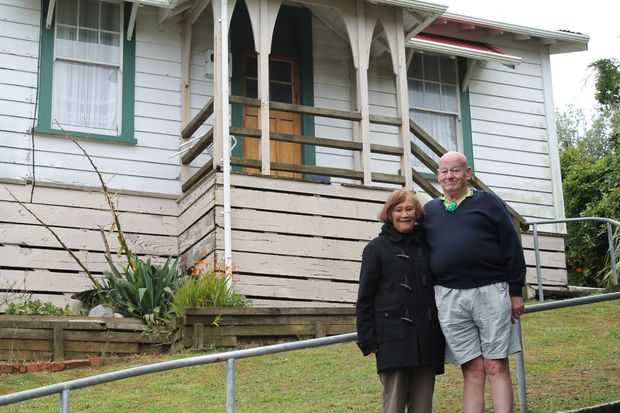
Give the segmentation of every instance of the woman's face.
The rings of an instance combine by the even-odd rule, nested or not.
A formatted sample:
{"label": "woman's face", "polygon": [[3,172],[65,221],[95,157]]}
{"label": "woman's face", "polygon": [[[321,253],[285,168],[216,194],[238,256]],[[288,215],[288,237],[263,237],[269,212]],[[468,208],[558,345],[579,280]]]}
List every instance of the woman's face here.
{"label": "woman's face", "polygon": [[391,214],[393,226],[398,232],[403,233],[407,233],[412,231],[414,227],[416,220],[416,212],[415,207],[414,200],[408,197],[403,202],[396,205]]}

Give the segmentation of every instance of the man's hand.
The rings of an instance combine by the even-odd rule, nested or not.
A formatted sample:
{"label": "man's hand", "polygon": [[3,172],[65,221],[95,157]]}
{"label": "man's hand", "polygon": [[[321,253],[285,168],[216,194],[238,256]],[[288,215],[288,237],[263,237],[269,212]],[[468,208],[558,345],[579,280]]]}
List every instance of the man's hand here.
{"label": "man's hand", "polygon": [[512,323],[515,323],[520,317],[523,312],[524,308],[524,302],[522,297],[514,296],[515,297],[511,297],[511,307],[512,305],[511,314],[511,319]]}

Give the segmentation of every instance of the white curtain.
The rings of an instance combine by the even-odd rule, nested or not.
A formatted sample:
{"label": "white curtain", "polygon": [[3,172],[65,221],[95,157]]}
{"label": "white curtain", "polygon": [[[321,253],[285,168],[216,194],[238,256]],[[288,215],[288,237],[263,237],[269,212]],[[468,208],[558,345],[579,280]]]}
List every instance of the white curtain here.
{"label": "white curtain", "polygon": [[112,3],[101,3],[91,0],[63,0],[58,3],[57,23],[55,46],[55,56],[53,76],[53,89],[52,116],[54,123],[58,121],[62,127],[75,127],[111,131],[118,134],[120,94],[121,35],[120,30],[120,5]]}
{"label": "white curtain", "polygon": [[[456,115],[430,112],[418,110],[410,110],[410,118],[447,150],[457,150],[457,140]],[[438,157],[424,144],[416,137],[414,136],[413,140],[414,144],[421,148],[429,156],[437,161]],[[420,172],[431,172],[415,157],[413,157],[413,166]]]}

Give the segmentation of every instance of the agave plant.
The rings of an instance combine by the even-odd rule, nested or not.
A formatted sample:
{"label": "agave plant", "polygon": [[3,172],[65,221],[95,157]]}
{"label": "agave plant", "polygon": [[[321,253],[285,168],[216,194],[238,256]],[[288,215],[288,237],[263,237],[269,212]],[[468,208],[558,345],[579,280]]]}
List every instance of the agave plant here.
{"label": "agave plant", "polygon": [[120,272],[112,261],[108,258],[111,271],[104,271],[103,293],[115,309],[125,316],[142,318],[150,325],[170,320],[172,314],[171,301],[180,279],[177,273],[177,260],[173,261],[169,258],[164,265],[152,264],[150,258],[146,262],[139,258],[133,258],[133,268],[128,265]]}

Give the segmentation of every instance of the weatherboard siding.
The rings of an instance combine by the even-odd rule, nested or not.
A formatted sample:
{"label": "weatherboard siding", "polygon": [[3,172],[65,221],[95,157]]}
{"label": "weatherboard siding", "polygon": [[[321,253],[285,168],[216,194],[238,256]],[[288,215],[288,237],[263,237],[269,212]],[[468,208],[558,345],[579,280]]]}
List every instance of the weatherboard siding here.
{"label": "weatherboard siding", "polygon": [[[175,195],[180,195],[180,171],[178,158],[169,157],[178,150],[180,130],[180,31],[177,27],[157,28],[157,10],[153,8],[140,8],[134,35],[136,44],[135,105],[135,138],[138,142],[133,145],[95,141],[84,138],[78,141],[89,154],[111,189]],[[0,87],[0,175],[4,180],[44,182],[89,187],[99,187],[99,179],[88,161],[77,146],[63,137],[38,134],[31,136],[35,113],[40,22],[40,1],[19,2],[3,0],[0,6],[1,25],[0,40]]]}

